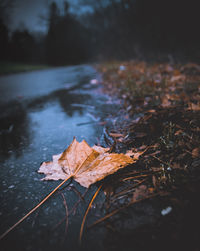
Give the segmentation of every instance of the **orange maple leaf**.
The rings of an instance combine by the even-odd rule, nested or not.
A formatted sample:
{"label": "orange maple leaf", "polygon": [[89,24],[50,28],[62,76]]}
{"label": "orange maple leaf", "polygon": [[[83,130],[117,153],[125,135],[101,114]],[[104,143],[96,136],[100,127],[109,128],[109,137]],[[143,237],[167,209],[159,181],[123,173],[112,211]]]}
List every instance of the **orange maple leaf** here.
{"label": "orange maple leaf", "polygon": [[137,161],[139,157],[143,152],[134,153],[130,151],[125,154],[121,153],[109,153],[109,148],[105,148],[97,146],[90,147],[85,140],[79,143],[75,137],[70,146],[61,154],[53,156],[53,161],[49,162],[45,162],[40,166],[39,173],[43,173],[47,176],[43,180],[64,180],[68,178],[68,177],[72,177],[84,187],[88,187],[92,184],[100,180],[124,167]]}

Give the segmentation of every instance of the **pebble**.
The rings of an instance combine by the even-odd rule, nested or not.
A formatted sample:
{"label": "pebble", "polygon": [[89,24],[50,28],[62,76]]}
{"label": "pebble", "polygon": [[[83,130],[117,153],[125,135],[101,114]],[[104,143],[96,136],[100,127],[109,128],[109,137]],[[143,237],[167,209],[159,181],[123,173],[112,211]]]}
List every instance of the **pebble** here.
{"label": "pebble", "polygon": [[124,71],[126,68],[124,65],[120,65],[119,69],[120,71]]}
{"label": "pebble", "polygon": [[161,214],[164,216],[168,214],[172,211],[172,206],[171,208],[170,206],[166,208],[161,211]]}
{"label": "pebble", "polygon": [[15,187],[14,185],[11,185],[7,188],[11,189]]}

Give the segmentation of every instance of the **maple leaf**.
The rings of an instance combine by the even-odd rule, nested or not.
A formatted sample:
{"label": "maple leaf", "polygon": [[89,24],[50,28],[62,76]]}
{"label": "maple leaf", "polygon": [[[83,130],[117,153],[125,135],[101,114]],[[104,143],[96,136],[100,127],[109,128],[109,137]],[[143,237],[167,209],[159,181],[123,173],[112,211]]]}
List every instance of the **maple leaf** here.
{"label": "maple leaf", "polygon": [[137,161],[139,157],[143,152],[134,153],[130,151],[125,154],[121,153],[109,153],[109,148],[105,148],[97,146],[90,147],[85,140],[79,143],[75,137],[71,144],[63,153],[53,156],[53,161],[47,162],[42,163],[38,172],[47,175],[43,180],[65,180],[69,177],[72,177],[84,187],[88,187],[92,184],[100,180],[124,167]]}

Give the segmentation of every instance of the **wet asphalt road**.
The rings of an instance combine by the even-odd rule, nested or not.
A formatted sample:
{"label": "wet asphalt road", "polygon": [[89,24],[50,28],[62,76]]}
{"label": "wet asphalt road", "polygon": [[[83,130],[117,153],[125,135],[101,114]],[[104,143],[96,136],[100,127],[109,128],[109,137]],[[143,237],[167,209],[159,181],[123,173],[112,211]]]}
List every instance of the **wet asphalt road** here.
{"label": "wet asphalt road", "polygon": [[[101,137],[104,122],[108,122],[112,116],[112,111],[118,109],[120,105],[111,103],[108,97],[101,93],[98,86],[90,84],[91,79],[101,79],[94,69],[86,64],[81,66],[55,68],[39,71],[9,75],[0,77],[0,192],[0,223],[0,234],[17,221],[54,188],[58,185],[60,181],[41,181],[42,175],[37,173],[41,162],[51,160],[52,155],[62,152],[70,143],[75,135],[78,140],[86,139],[90,146],[99,142]],[[65,222],[59,223],[65,216],[65,209],[61,192],[65,195],[69,211],[79,198],[73,187],[69,187],[54,196],[49,200],[35,213],[13,231],[0,242],[0,250],[31,250],[43,251],[60,250],[78,250],[78,238],[81,220],[88,202],[97,187],[93,187],[88,193],[86,201],[80,204],[75,215],[69,218],[67,234],[65,232]],[[85,234],[85,244],[88,250],[98,246],[101,250],[101,246],[96,239],[101,240],[106,233],[91,231]],[[74,186],[82,193],[86,190],[74,182]],[[104,195],[100,194],[94,207],[98,207],[98,201],[104,200]]]}

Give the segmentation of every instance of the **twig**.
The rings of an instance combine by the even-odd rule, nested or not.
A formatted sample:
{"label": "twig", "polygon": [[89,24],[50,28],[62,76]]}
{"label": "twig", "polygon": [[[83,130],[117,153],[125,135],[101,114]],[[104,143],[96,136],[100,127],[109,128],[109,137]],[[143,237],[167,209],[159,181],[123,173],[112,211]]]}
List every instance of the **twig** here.
{"label": "twig", "polygon": [[98,194],[102,186],[101,184],[98,189],[97,189],[90,202],[84,215],[81,226],[80,230],[79,241],[81,243],[82,236],[85,222],[86,218],[91,207],[94,200]]}

